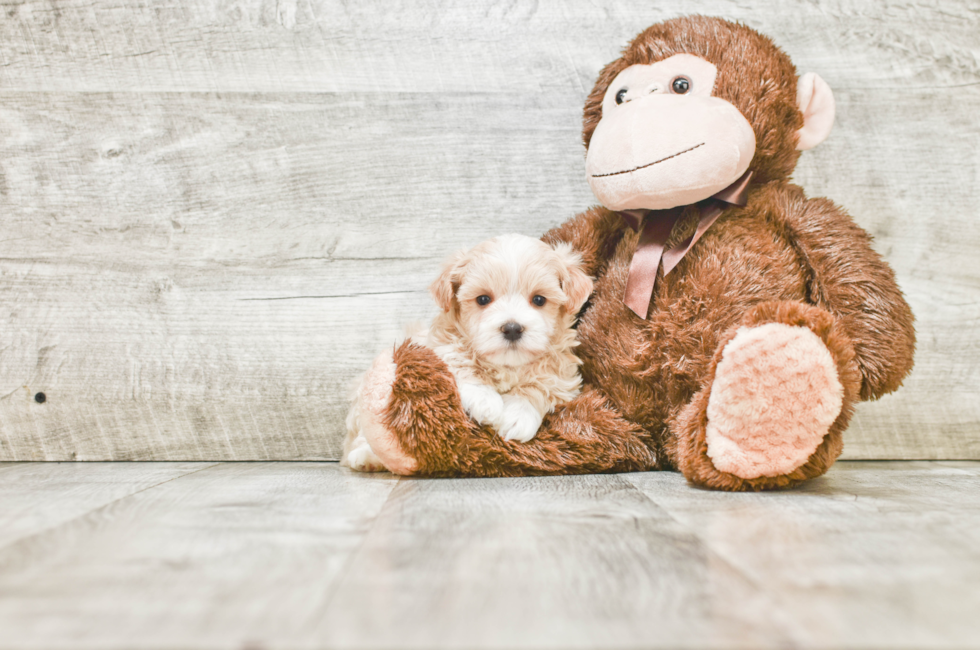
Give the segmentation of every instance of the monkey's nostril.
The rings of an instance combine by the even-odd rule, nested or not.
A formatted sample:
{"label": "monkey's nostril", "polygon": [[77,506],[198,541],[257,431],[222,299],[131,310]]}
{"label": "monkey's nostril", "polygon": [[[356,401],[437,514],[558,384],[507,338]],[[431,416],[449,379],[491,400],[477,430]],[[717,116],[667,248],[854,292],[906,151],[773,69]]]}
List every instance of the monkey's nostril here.
{"label": "monkey's nostril", "polygon": [[520,339],[524,330],[522,325],[514,321],[511,321],[504,324],[500,329],[505,339],[509,341],[514,342]]}

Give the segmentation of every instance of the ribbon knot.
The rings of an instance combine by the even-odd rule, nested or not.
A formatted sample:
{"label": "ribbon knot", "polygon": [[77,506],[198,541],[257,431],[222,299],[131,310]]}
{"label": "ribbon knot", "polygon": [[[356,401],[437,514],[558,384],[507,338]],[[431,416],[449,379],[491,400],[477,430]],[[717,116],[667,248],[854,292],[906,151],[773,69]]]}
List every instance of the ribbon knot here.
{"label": "ribbon knot", "polygon": [[682,206],[664,210],[624,210],[619,213],[632,229],[640,232],[640,238],[630,265],[623,301],[635,313],[642,319],[646,317],[655,287],[658,269],[662,261],[665,276],[672,271],[722,213],[727,205],[745,206],[747,199],[747,190],[752,174],[749,170],[731,185],[698,204],[700,216],[696,231],[686,240],[679,243],[665,252],[664,248],[674,226],[687,206]]}

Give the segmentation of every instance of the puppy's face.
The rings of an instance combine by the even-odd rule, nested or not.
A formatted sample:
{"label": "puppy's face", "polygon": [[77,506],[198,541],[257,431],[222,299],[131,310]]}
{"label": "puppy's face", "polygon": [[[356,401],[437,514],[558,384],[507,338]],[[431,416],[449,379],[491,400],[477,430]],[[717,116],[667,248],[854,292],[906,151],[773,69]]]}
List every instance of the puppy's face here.
{"label": "puppy's face", "polygon": [[520,235],[505,235],[482,243],[471,250],[452,257],[431,289],[439,305],[456,320],[459,329],[476,352],[485,359],[501,365],[514,366],[525,364],[548,350],[565,314],[577,313],[592,291],[592,281],[581,271],[578,257],[566,244],[554,249],[538,240]]}

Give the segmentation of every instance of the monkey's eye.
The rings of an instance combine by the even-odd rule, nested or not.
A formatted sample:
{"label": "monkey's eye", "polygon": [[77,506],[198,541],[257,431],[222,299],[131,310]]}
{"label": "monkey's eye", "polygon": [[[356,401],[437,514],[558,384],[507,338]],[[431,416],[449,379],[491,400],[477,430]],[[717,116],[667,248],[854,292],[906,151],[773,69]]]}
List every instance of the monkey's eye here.
{"label": "monkey's eye", "polygon": [[532,299],[533,304],[538,307],[543,307],[547,301],[545,297],[540,295],[535,295]]}
{"label": "monkey's eye", "polygon": [[488,295],[481,295],[476,298],[477,304],[481,306],[486,306],[492,302],[492,298]]}
{"label": "monkey's eye", "polygon": [[622,104],[625,100],[626,95],[628,92],[628,88],[622,88],[616,93],[615,97],[615,101],[617,105]]}
{"label": "monkey's eye", "polygon": [[685,77],[681,76],[676,78],[672,81],[672,87],[673,91],[677,94],[685,94],[690,91],[691,85],[690,80]]}

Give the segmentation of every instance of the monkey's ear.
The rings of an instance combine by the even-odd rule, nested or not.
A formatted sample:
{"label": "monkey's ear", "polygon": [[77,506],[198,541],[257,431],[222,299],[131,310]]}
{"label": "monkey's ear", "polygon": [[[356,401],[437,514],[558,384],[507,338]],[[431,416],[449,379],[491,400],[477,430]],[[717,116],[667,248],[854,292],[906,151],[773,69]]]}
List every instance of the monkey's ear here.
{"label": "monkey's ear", "polygon": [[462,273],[468,259],[468,251],[460,250],[451,255],[444,263],[440,274],[430,286],[429,291],[442,311],[447,312],[451,309],[453,299],[461,281]]}
{"label": "monkey's ear", "polygon": [[798,80],[797,98],[798,106],[804,117],[804,126],[797,131],[798,140],[796,148],[801,151],[813,148],[826,139],[832,129],[835,113],[835,101],[831,90],[827,83],[814,73],[806,73]]}
{"label": "monkey's ear", "polygon": [[581,268],[582,262],[580,254],[574,251],[569,244],[563,242],[558,244],[554,248],[564,264],[565,268],[561,276],[562,289],[566,296],[566,307],[568,312],[574,314],[578,313],[593,291],[593,281]]}

